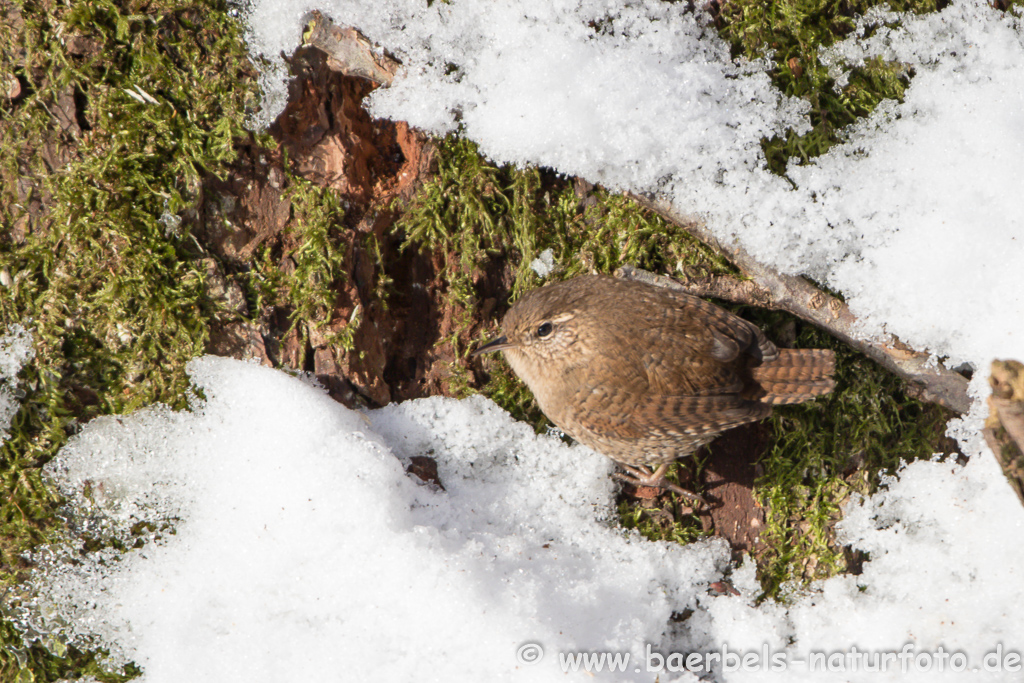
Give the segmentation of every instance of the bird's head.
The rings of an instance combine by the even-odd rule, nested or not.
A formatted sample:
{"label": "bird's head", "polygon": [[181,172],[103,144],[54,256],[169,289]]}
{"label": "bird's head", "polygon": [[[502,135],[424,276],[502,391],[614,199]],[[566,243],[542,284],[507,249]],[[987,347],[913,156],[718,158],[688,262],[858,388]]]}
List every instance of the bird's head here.
{"label": "bird's head", "polygon": [[563,282],[530,291],[512,306],[502,321],[502,335],[477,349],[473,355],[502,351],[515,372],[536,392],[535,382],[541,378],[562,374],[585,359],[587,347],[580,333],[584,323],[579,297],[580,289]]}

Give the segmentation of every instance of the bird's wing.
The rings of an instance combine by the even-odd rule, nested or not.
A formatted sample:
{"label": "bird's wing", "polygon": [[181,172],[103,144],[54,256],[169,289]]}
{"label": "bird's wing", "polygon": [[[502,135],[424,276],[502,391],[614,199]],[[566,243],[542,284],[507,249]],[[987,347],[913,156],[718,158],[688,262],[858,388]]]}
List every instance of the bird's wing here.
{"label": "bird's wing", "polygon": [[635,327],[640,338],[635,346],[639,362],[646,370],[650,393],[656,394],[686,396],[701,396],[713,394],[736,394],[743,390],[746,380],[737,372],[747,365],[747,360],[768,360],[778,354],[776,348],[755,325],[727,311],[696,297],[669,290],[649,294],[659,299],[654,306],[644,307],[643,311],[654,311],[657,319],[638,321]]}
{"label": "bird's wing", "polygon": [[746,400],[736,395],[679,396],[673,395],[648,395],[628,404],[621,395],[601,396],[595,391],[574,406],[573,411],[586,417],[586,426],[593,438],[627,443],[634,442],[664,440],[668,442],[684,443],[711,436],[730,428],[762,419],[771,413],[771,405]]}
{"label": "bird's wing", "polygon": [[638,405],[629,414],[629,421],[639,433],[659,432],[669,436],[699,436],[717,433],[733,427],[762,419],[770,414],[771,406],[746,400],[735,395],[684,396],[668,395],[652,395]]}

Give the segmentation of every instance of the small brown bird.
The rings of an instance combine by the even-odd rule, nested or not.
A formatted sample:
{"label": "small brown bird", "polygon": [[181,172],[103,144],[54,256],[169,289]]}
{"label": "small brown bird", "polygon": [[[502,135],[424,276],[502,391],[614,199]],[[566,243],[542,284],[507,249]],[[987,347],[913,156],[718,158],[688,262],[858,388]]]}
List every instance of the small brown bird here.
{"label": "small brown bird", "polygon": [[[545,415],[569,436],[618,462],[636,478],[619,476],[632,483],[669,488],[693,497],[691,493],[665,483],[664,474],[671,461],[690,454],[723,431],[770,415],[772,405],[799,403],[827,393],[833,388],[834,354],[830,349],[778,349],[756,325],[695,296],[644,283],[601,276],[583,276],[528,292],[508,312],[501,323],[504,335],[479,348],[474,355],[501,350],[515,372],[530,388]],[[658,465],[654,474],[639,467],[645,465]]]}

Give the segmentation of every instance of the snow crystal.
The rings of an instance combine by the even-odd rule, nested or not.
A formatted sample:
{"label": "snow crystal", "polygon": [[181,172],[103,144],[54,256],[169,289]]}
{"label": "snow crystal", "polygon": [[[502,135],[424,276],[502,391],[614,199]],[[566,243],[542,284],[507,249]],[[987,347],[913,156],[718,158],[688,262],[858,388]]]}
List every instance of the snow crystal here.
{"label": "snow crystal", "polygon": [[0,337],[0,443],[6,440],[9,435],[7,431],[18,409],[19,405],[15,389],[17,382],[17,375],[23,366],[34,357],[34,349],[31,335],[23,326],[15,324],[10,326],[6,335]]}
{"label": "snow crystal", "polygon": [[548,276],[554,270],[555,264],[553,250],[549,248],[541,252],[540,255],[531,262],[530,267],[539,277],[544,278]]}

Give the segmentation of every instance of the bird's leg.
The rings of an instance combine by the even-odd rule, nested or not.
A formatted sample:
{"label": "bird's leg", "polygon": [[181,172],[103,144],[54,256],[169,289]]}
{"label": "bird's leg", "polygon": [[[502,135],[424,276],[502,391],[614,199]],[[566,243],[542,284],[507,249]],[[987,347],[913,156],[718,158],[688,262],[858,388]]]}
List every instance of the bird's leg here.
{"label": "bird's leg", "polygon": [[702,506],[708,507],[707,502],[700,496],[677,485],[668,482],[665,475],[669,467],[669,463],[663,463],[653,472],[643,466],[635,467],[620,463],[618,464],[630,474],[613,473],[613,477],[636,486],[643,486],[666,489]]}

